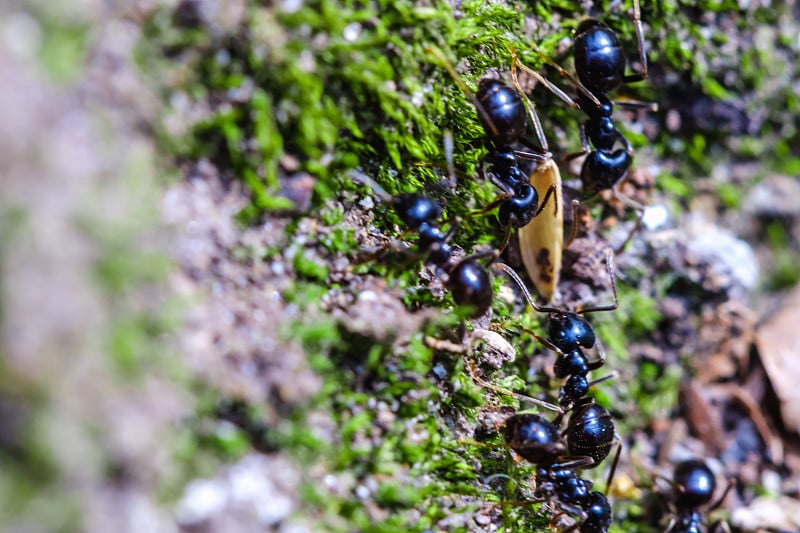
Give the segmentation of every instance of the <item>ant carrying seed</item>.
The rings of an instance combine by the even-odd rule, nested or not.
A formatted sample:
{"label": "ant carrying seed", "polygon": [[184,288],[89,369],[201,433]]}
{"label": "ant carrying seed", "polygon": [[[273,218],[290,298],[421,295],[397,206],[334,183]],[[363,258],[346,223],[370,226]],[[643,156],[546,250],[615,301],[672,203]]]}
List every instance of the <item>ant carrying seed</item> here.
{"label": "ant carrying seed", "polygon": [[[475,214],[485,213],[499,206],[498,219],[505,228],[505,234],[499,250],[503,251],[508,243],[513,228],[518,228],[521,255],[527,270],[539,294],[549,301],[558,298],[557,290],[564,244],[563,219],[563,203],[560,172],[553,158],[534,105],[525,95],[518,83],[516,70],[518,62],[513,51],[512,73],[513,88],[500,80],[488,78],[480,80],[477,93],[473,95],[451,66],[439,52],[429,49],[441,62],[464,93],[471,101],[486,132],[489,151],[481,161],[480,174],[494,183],[502,192],[499,198]],[[529,119],[535,132],[537,144],[525,137]],[[547,191],[543,200],[539,203],[539,193],[542,189]],[[542,214],[552,196],[552,209]],[[529,171],[523,168],[522,161],[533,164]],[[575,236],[573,231],[567,244]],[[528,150],[519,150],[520,145]]]}

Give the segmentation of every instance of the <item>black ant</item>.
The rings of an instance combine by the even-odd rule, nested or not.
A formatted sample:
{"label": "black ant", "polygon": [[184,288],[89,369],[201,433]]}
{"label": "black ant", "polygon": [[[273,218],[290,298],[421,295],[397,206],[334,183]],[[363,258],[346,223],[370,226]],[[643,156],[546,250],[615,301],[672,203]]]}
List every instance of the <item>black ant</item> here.
{"label": "black ant", "polygon": [[[591,468],[598,465],[600,461],[591,456],[565,455],[570,444],[565,444],[563,435],[559,433],[557,422],[550,422],[537,414],[514,414],[505,422],[504,435],[509,446],[522,457],[536,465],[536,485],[534,497],[552,502],[559,511],[550,523],[555,523],[560,515],[569,514],[577,516],[576,522],[562,531],[566,533],[579,529],[583,533],[604,533],[608,531],[612,517],[612,511],[605,494],[591,490],[593,485],[590,480],[579,478],[578,471],[583,468]],[[609,484],[614,473],[612,468]],[[569,426],[566,432],[569,435]],[[613,434],[613,421],[611,424]]]}
{"label": "black ant", "polygon": [[[477,93],[473,95],[449,63],[436,50],[428,50],[437,56],[464,93],[470,99],[487,134],[489,152],[484,156],[480,168],[480,175],[486,177],[502,191],[501,197],[476,213],[487,212],[499,206],[498,219],[506,230],[499,252],[503,251],[509,242],[512,229],[518,227],[521,254],[527,270],[539,293],[549,301],[556,296],[564,244],[563,225],[563,210],[559,210],[559,204],[563,204],[560,173],[551,153],[534,105],[523,93],[517,80],[516,69],[517,63],[515,53],[511,72],[514,88],[497,79],[485,78],[480,80]],[[537,137],[538,146],[525,137],[529,118]],[[553,215],[540,216],[552,196]],[[522,159],[534,163],[531,170],[523,170],[520,165]],[[547,190],[543,199],[539,202],[539,190]],[[519,144],[531,151],[517,150]],[[573,232],[567,243],[575,236]]]}
{"label": "black ant", "polygon": [[490,274],[478,259],[489,257],[489,264],[499,256],[499,252],[491,251],[474,254],[464,258],[452,265],[453,250],[449,242],[458,223],[453,224],[446,233],[437,225],[443,211],[441,206],[435,201],[425,196],[414,194],[403,194],[391,196],[369,177],[355,170],[351,175],[354,179],[370,186],[383,202],[393,207],[397,215],[410,230],[418,232],[419,238],[417,245],[418,252],[426,257],[427,261],[444,271],[447,275],[447,284],[457,305],[472,307],[471,318],[484,315],[492,305],[493,291]]}
{"label": "black ant", "polygon": [[[460,80],[450,65],[446,63],[446,68],[471,100],[487,133],[490,152],[482,159],[481,174],[488,177],[502,192],[502,196],[481,211],[486,212],[499,206],[498,217],[507,230],[500,251],[504,249],[510,238],[511,229],[525,227],[544,210],[549,199],[553,196],[554,212],[558,214],[558,198],[561,190],[554,184],[550,184],[543,200],[539,203],[539,193],[531,183],[529,175],[519,167],[519,158],[537,162],[537,167],[547,167],[548,171],[559,171],[553,161],[539,121],[534,112],[531,113],[531,119],[536,129],[540,144],[538,148],[524,137],[527,127],[527,117],[528,109],[518,91],[497,79],[485,78],[480,80],[477,94],[473,96]],[[519,143],[535,152],[517,151],[513,146]]]}
{"label": "black ant", "polygon": [[[673,492],[672,502],[675,516],[671,520],[665,533],[695,533],[705,531],[703,514],[699,509],[708,504],[712,500],[716,487],[715,475],[704,461],[696,459],[679,462],[675,467],[672,481],[664,478],[672,486]],[[716,502],[707,507],[706,512],[710,512],[720,506],[735,483],[731,480],[723,493]],[[723,521],[715,521],[707,530],[712,533],[720,531],[730,533],[730,529],[727,523]]]}
{"label": "black ant", "polygon": [[[559,355],[554,365],[554,373],[557,378],[568,378],[560,391],[559,404],[568,409],[586,395],[590,386],[609,377],[590,382],[587,377],[588,373],[605,365],[605,352],[591,325],[582,315],[589,313],[617,310],[619,303],[613,264],[613,256],[610,252],[607,257],[607,268],[611,283],[614,300],[612,305],[589,307],[572,312],[550,307],[542,306],[536,303],[520,278],[509,266],[501,263],[497,265],[516,282],[528,302],[536,311],[549,314],[548,329],[548,340],[526,329],[526,331],[540,342]],[[590,362],[582,349],[590,349],[597,346],[598,359]]]}
{"label": "black ant", "polygon": [[[578,89],[577,101],[538,73],[520,63],[521,68],[541,82],[553,93],[573,108],[583,111],[589,117],[580,127],[582,151],[567,156],[567,160],[587,155],[582,167],[580,176],[585,192],[591,196],[604,190],[612,190],[619,199],[640,211],[644,209],[642,205],[620,194],[615,188],[625,177],[633,159],[633,150],[629,141],[617,130],[612,118],[614,103],[626,107],[656,109],[654,104],[636,101],[612,101],[607,94],[624,84],[646,80],[648,73],[647,59],[644,49],[644,36],[638,0],[634,0],[634,25],[637,37],[640,71],[626,75],[626,58],[616,34],[606,25],[595,19],[584,20],[575,31],[574,44],[575,69],[578,80],[542,53],[545,61],[556,69]],[[613,150],[617,143],[621,145],[621,149]]]}

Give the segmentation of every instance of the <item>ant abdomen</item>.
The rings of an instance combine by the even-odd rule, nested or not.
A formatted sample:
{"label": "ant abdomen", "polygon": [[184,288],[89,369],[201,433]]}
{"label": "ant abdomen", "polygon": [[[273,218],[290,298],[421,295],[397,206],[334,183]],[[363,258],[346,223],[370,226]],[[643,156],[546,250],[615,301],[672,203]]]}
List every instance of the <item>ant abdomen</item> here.
{"label": "ant abdomen", "polygon": [[579,405],[571,415],[566,433],[568,448],[570,455],[591,457],[594,461],[594,466],[598,465],[607,457],[616,438],[613,419],[607,409],[593,402],[583,405]]}
{"label": "ant abdomen", "polygon": [[485,129],[490,135],[494,144],[498,147],[513,144],[525,133],[526,125],[526,111],[521,98],[515,89],[499,80],[488,78],[480,80],[476,97],[478,101],[483,107],[487,116],[479,112],[479,117]]}
{"label": "ant abdomen", "polygon": [[487,270],[476,259],[469,259],[459,262],[449,273],[448,286],[457,305],[473,307],[472,316],[480,316],[486,313],[491,306],[493,297],[491,278]]}
{"label": "ant abdomen", "polygon": [[607,498],[602,493],[596,492],[592,492],[587,499],[588,500],[584,508],[587,515],[587,517],[580,526],[581,533],[604,533],[609,530],[612,520],[612,510]]}
{"label": "ant abdomen", "polygon": [[537,464],[549,461],[559,456],[566,450],[556,425],[537,414],[523,413],[511,416],[505,423],[504,436],[510,448],[522,457],[532,463]]}
{"label": "ant abdomen", "polygon": [[575,69],[582,84],[591,91],[597,93],[607,93],[618,87],[623,83],[626,65],[626,58],[616,34],[604,24],[594,19],[587,19],[582,22],[575,31],[574,46],[574,53]]}

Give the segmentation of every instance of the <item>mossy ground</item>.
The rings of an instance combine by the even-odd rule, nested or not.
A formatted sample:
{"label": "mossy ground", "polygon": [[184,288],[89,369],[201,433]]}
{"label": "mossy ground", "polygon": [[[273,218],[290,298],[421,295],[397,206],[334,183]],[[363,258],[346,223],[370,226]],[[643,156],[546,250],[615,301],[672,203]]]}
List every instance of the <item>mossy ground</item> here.
{"label": "mossy ground", "polygon": [[[474,445],[473,439],[500,444],[496,420],[517,401],[478,386],[465,370],[474,363],[485,380],[526,394],[551,396],[558,384],[547,377],[553,360],[521,328],[542,331],[543,317],[523,312],[518,297],[497,297],[492,314],[467,329],[495,328],[517,348],[513,363],[477,344],[462,354],[430,349],[429,337],[457,342],[462,318],[434,272],[400,253],[359,264],[366,248],[396,237],[412,241],[388,206],[378,205],[371,189],[350,179],[353,168],[372,177],[390,193],[426,191],[446,205],[445,219],[465,218],[453,241],[467,251],[497,243],[503,234],[493,215],[468,216],[496,197],[494,185],[475,179],[485,137],[471,103],[430,48],[450,60],[468,87],[487,74],[507,77],[513,49],[525,63],[560,82],[533,51],[530,44],[569,69],[569,37],[586,12],[573,2],[356,3],[329,1],[269,5],[241,0],[217,11],[210,3],[186,1],[137,14],[143,30],[136,61],[163,98],[164,109],[152,123],[166,165],[179,167],[186,179],[169,188],[169,209],[181,237],[169,247],[203,312],[177,328],[168,317],[123,309],[109,328],[109,358],[127,380],[146,375],[163,361],[149,357],[166,331],[177,331],[179,362],[198,379],[186,392],[195,409],[163,443],[170,465],[148,488],[167,509],[186,500],[188,482],[218,477],[254,453],[288,462],[300,481],[274,493],[291,495],[290,512],[274,522],[243,522],[286,532],[295,527],[336,531],[546,531],[548,518],[540,506],[500,506],[493,501],[526,499],[531,467],[511,461],[505,449]],[[760,280],[771,291],[796,284],[797,217],[750,210],[747,223],[734,222],[749,205],[748,191],[775,175],[798,173],[797,25],[788,6],[758,7],[718,1],[701,10],[691,3],[645,2],[642,9],[650,60],[650,80],[624,90],[625,96],[659,103],[658,113],[618,116],[637,152],[635,165],[656,176],[652,201],[667,204],[678,232],[692,213],[704,213],[710,227],[731,227],[772,260]],[[747,307],[767,294],[688,254],[683,240],[664,248],[639,235],[620,258],[620,309],[591,317],[618,377],[591,391],[613,413],[626,447],[619,476],[649,491],[646,469],[667,446],[667,427],[680,425],[678,387],[719,353],[737,352],[714,335],[725,328],[723,309],[731,303]],[[94,271],[103,294],[115,302],[131,287],[163,281],[162,261],[141,258],[128,231],[88,226],[103,251]],[[539,87],[532,94],[555,156],[577,151],[579,116]],[[621,485],[615,492],[616,531],[653,531],[661,512]],[[741,464],[768,471],[761,446],[740,458],[713,449],[703,437],[692,439],[682,452],[726,458],[726,475],[738,474]],[[629,4],[600,3],[590,10],[616,30],[633,58]],[[593,219],[603,220],[587,237],[601,249],[620,213],[598,201],[590,204]],[[610,299],[601,267],[586,279],[565,279],[602,304]],[[8,451],[23,447],[31,456],[32,485],[52,485],[58,469],[36,472],[38,446],[20,437]],[[453,134],[458,186],[445,187],[443,140],[446,130]],[[81,530],[86,510],[66,500],[61,530]],[[81,60],[85,34],[68,24],[69,56]],[[736,497],[743,506],[761,478],[752,474]],[[205,527],[220,530],[238,522],[209,515]],[[68,63],[52,70],[60,80],[74,77]],[[122,460],[108,469],[125,472],[138,462]],[[43,65],[50,65],[53,47],[43,46]],[[734,372],[723,379],[736,383],[743,377]],[[200,527],[178,513],[184,527]],[[13,486],[27,487],[23,472]],[[230,507],[220,513],[248,514]]]}

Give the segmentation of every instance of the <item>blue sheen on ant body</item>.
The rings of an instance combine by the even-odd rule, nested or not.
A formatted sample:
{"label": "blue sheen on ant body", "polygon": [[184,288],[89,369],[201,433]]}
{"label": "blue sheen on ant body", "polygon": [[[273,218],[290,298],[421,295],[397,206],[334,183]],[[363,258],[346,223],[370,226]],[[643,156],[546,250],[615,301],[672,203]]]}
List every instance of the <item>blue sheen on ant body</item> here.
{"label": "blue sheen on ant body", "polygon": [[733,486],[733,481],[729,482],[725,490],[716,502],[709,505],[716,489],[716,480],[712,471],[704,461],[697,459],[690,459],[678,463],[675,467],[672,480],[662,478],[672,486],[672,504],[674,508],[674,516],[671,520],[665,533],[688,533],[723,532],[730,533],[730,529],[727,523],[723,521],[716,521],[707,528],[701,508],[708,505],[706,512],[710,512],[720,506]]}
{"label": "blue sheen on ant body", "polygon": [[[543,55],[545,61],[558,70],[561,76],[571,81],[578,91],[575,99],[538,73],[520,64],[521,68],[541,82],[552,92],[570,106],[583,112],[588,117],[580,126],[582,151],[567,156],[568,160],[586,155],[580,175],[584,191],[587,195],[592,196],[604,190],[613,189],[625,178],[633,159],[633,149],[630,143],[616,127],[612,116],[615,104],[630,108],[647,108],[655,111],[655,104],[636,101],[613,102],[608,94],[624,84],[646,80],[648,73],[647,59],[644,49],[644,37],[638,0],[634,0],[634,13],[633,18],[637,41],[640,70],[631,74],[626,74],[627,59],[616,33],[597,19],[586,19],[576,29],[574,37],[574,62],[577,79],[547,57]],[[623,197],[615,190],[617,196],[640,211],[642,207],[632,200]],[[619,144],[620,148],[614,149]]]}
{"label": "blue sheen on ant body", "polygon": [[[592,382],[588,381],[588,373],[605,365],[605,353],[591,325],[582,315],[595,312],[612,311],[618,308],[618,297],[613,269],[613,256],[609,253],[607,260],[607,266],[615,302],[611,305],[590,307],[573,311],[567,311],[552,307],[542,306],[535,302],[522,281],[513,269],[504,264],[496,265],[515,281],[528,302],[537,312],[548,313],[548,338],[542,337],[533,332],[527,331],[544,345],[559,354],[554,366],[554,373],[557,378],[567,378],[559,393],[559,403],[563,408],[570,409],[586,395]],[[583,350],[597,347],[599,358],[590,362]]]}
{"label": "blue sheen on ant body", "polygon": [[[509,446],[522,457],[536,465],[536,482],[535,497],[552,503],[559,511],[553,519],[554,523],[560,515],[569,514],[577,517],[575,523],[562,531],[569,532],[579,529],[583,533],[607,533],[612,519],[612,510],[605,495],[592,490],[593,482],[579,477],[579,469],[596,467],[605,456],[572,454],[569,440],[573,433],[581,434],[592,431],[571,418],[564,436],[557,427],[561,417],[551,422],[538,415],[522,413],[511,416],[505,423],[504,435]],[[613,422],[609,417],[607,421],[613,434]]]}

